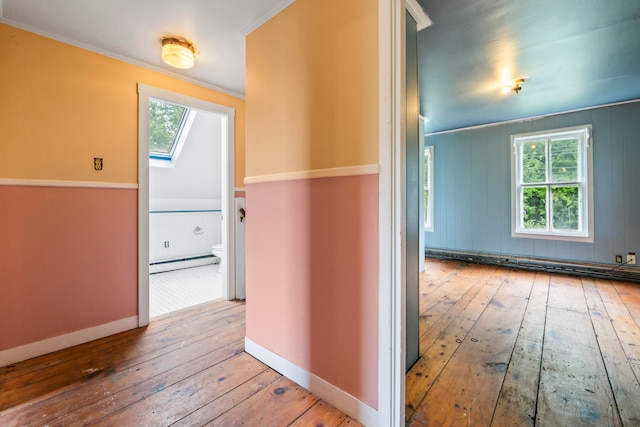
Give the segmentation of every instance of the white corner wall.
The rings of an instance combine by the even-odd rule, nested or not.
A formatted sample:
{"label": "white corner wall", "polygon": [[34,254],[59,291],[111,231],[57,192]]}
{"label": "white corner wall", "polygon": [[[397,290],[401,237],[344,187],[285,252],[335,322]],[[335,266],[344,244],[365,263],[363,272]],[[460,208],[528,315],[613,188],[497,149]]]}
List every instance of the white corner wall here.
{"label": "white corner wall", "polygon": [[169,208],[162,200],[172,200],[171,210],[187,210],[200,209],[199,205],[195,206],[188,200],[195,200],[208,201],[207,205],[211,206],[211,201],[216,201],[218,206],[221,199],[222,183],[221,117],[208,112],[198,111],[181,153],[173,167],[150,167],[149,175],[150,179],[149,192],[151,210],[165,209]]}

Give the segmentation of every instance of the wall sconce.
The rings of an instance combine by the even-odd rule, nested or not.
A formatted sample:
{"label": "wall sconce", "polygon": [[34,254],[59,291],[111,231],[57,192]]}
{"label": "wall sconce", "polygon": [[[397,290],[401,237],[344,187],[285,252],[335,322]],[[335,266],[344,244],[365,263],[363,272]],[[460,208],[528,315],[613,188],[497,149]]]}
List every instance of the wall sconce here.
{"label": "wall sconce", "polygon": [[507,93],[512,91],[518,94],[521,89],[522,91],[522,85],[525,81],[525,79],[521,78],[514,80],[508,84],[502,87],[502,93]]}
{"label": "wall sconce", "polygon": [[162,39],[162,58],[165,63],[175,68],[184,69],[188,69],[194,67],[195,55],[195,49],[192,43],[182,38],[168,37]]}

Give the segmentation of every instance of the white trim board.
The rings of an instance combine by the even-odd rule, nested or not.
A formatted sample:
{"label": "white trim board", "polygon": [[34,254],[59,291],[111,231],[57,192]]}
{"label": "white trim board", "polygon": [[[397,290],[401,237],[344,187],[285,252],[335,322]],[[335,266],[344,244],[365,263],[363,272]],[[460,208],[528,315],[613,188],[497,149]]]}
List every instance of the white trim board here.
{"label": "white trim board", "polygon": [[234,204],[234,137],[235,109],[231,107],[188,96],[183,94],[147,85],[139,82],[137,86],[138,100],[138,249],[138,326],[146,326],[149,322],[149,162],[148,154],[149,146],[148,126],[149,120],[149,110],[148,105],[150,97],[166,100],[174,103],[220,115],[222,124],[222,160],[224,172],[222,174],[222,194],[221,207],[223,220],[222,225],[222,245],[227,257],[222,272],[222,281],[228,285],[223,288],[223,299],[228,300],[235,299],[236,295],[235,262],[235,211],[232,215]]}
{"label": "white trim board", "polygon": [[0,351],[0,366],[4,366],[67,348],[126,331],[134,329],[138,326],[138,316],[131,317],[111,322],[77,331],[36,342],[27,344],[6,350]]}
{"label": "white trim board", "polygon": [[244,184],[253,184],[267,182],[285,181],[305,179],[309,179],[350,176],[375,174],[379,174],[379,166],[376,164],[331,168],[299,171],[265,175],[245,177]]}
{"label": "white trim board", "polygon": [[405,267],[404,220],[406,216],[403,192],[405,179],[404,163],[405,155],[404,147],[406,128],[404,120],[405,92],[405,25],[406,11],[404,2],[393,0],[379,0],[379,47],[379,118],[378,122],[380,175],[379,180],[379,279],[378,312],[378,409],[380,426],[398,427],[405,425],[405,350],[404,335],[406,284],[404,279]]}
{"label": "white trim board", "polygon": [[323,400],[329,403],[341,411],[368,427],[376,427],[378,424],[378,412],[373,408],[353,396],[338,388],[323,379],[300,367],[256,343],[249,338],[245,336],[245,351],[289,379],[298,384]]}
{"label": "white trim board", "polygon": [[100,188],[123,189],[137,189],[138,185],[134,183],[97,182],[91,181],[50,180],[30,179],[14,179],[0,178],[0,186],[20,186],[43,187],[53,187],[76,188]]}
{"label": "white trim board", "polygon": [[420,31],[432,25],[433,24],[430,18],[424,10],[420,5],[417,0],[406,0],[406,8],[407,10],[415,20],[417,24],[417,31]]}

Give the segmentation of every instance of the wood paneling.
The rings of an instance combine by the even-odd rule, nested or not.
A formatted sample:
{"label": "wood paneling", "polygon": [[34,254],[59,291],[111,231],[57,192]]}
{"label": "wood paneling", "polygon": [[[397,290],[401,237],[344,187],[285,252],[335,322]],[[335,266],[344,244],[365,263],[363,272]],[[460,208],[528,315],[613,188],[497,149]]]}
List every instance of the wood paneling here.
{"label": "wood paneling", "polygon": [[574,426],[637,426],[640,422],[640,351],[640,286],[630,283],[589,279],[548,273],[510,270],[506,268],[427,259],[425,272],[421,277],[421,358],[407,375],[406,424],[413,426],[469,425],[478,426]]}
{"label": "wood paneling", "polygon": [[[637,142],[640,131],[640,102],[606,107],[479,128],[426,136],[425,145],[434,147],[434,231],[425,233],[426,248],[530,256],[587,262],[614,263],[616,254],[640,251],[640,223],[636,220],[640,207],[640,169],[636,166],[640,155],[640,146]],[[510,135],[534,131],[548,130],[591,123],[593,127],[593,157],[595,242],[591,243],[519,238],[511,238],[511,161]]]}
{"label": "wood paneling", "polygon": [[59,426],[84,425],[161,426],[243,425],[350,426],[359,424],[244,352],[245,306],[242,302],[217,301],[158,318],[146,328],[130,331],[19,363],[0,368],[0,426],[54,425]]}

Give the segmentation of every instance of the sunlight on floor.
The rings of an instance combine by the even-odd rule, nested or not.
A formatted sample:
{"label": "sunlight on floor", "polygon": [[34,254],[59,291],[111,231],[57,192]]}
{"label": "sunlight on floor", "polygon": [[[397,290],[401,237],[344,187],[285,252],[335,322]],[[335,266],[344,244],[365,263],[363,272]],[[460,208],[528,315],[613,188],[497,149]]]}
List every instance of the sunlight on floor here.
{"label": "sunlight on floor", "polygon": [[220,299],[222,295],[222,275],[219,271],[219,263],[202,266],[152,274],[150,276],[149,292],[150,304],[150,318],[216,299]]}

